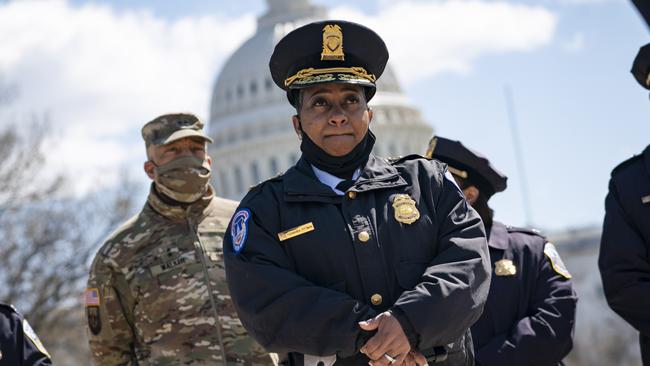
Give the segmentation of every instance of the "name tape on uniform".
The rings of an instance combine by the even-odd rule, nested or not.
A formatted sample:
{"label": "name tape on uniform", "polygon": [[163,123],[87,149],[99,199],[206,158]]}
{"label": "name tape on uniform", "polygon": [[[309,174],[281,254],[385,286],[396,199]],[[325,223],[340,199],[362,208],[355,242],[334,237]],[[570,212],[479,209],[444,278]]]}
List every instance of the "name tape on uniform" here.
{"label": "name tape on uniform", "polygon": [[301,235],[314,230],[315,229],[312,221],[308,223],[304,224],[294,228],[281,232],[277,234],[280,241],[282,241]]}

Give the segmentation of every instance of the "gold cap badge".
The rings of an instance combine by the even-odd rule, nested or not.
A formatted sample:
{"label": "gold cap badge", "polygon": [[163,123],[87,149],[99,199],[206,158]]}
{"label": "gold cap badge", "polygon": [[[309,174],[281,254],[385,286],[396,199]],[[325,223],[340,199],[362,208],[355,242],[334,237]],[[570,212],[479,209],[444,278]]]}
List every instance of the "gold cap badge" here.
{"label": "gold cap badge", "polygon": [[331,60],[342,61],[344,60],[343,45],[343,35],[340,26],[335,24],[334,25],[326,25],[323,29],[323,36],[322,47],[321,60]]}
{"label": "gold cap badge", "polygon": [[517,269],[512,260],[507,259],[503,259],[496,262],[495,263],[495,274],[498,276],[512,276],[516,274],[517,273]]}
{"label": "gold cap badge", "polygon": [[399,194],[395,196],[392,205],[395,211],[394,215],[396,220],[401,223],[410,224],[418,220],[421,215],[416,207],[415,202],[409,195],[405,194]]}

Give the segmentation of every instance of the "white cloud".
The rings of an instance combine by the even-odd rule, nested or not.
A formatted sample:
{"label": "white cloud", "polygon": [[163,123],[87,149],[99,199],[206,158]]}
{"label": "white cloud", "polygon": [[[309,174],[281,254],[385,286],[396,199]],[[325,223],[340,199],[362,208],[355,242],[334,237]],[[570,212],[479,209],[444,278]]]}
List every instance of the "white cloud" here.
{"label": "white cloud", "polygon": [[[206,118],[212,84],[220,65],[254,31],[254,16],[248,15],[234,20],[217,14],[169,21],[163,20],[145,11],[116,11],[107,6],[92,4],[76,7],[62,0],[28,1],[0,4],[0,75],[19,86],[20,96],[13,106],[18,110],[48,113],[63,138],[62,147],[52,154],[56,166],[64,165],[85,168],[90,165],[106,166],[99,161],[108,160],[113,167],[133,158],[134,143],[140,145],[139,130],[143,123],[159,114],[169,111],[192,111]],[[142,152],[138,160],[145,158]]]}
{"label": "white cloud", "polygon": [[[0,4],[0,76],[19,86],[20,96],[14,104],[18,111],[48,113],[62,142],[51,154],[53,169],[66,169],[76,177],[95,177],[100,173],[117,171],[118,166],[137,161],[136,172],[145,155],[138,132],[143,123],[159,114],[169,111],[192,111],[207,119],[211,91],[216,74],[227,57],[255,31],[255,16],[250,14],[237,18],[222,14],[186,17],[171,21],[160,18],[147,11],[124,10],[118,11],[109,6],[93,3],[76,7],[64,0],[26,0]],[[381,3],[377,15],[365,15],[356,9],[343,7],[331,10],[331,16],[359,21],[377,30],[388,44],[392,62],[405,83],[442,72],[467,72],[483,54],[530,51],[548,44],[554,35],[556,17],[546,9],[536,6],[517,5],[501,1],[475,0],[440,0],[429,2],[407,0]],[[88,186],[96,178],[88,178],[82,185]]]}
{"label": "white cloud", "polygon": [[343,7],[334,9],[331,14],[335,18],[349,19],[365,24],[374,29],[384,38],[391,54],[391,59],[403,81],[407,83],[421,76],[431,76],[441,72],[468,72],[480,56],[492,53],[520,52],[531,51],[548,44],[552,39],[556,27],[557,17],[547,9],[537,6],[520,5],[502,1],[456,0],[424,2],[420,1],[407,0],[383,3],[377,15],[366,15],[353,8]]}

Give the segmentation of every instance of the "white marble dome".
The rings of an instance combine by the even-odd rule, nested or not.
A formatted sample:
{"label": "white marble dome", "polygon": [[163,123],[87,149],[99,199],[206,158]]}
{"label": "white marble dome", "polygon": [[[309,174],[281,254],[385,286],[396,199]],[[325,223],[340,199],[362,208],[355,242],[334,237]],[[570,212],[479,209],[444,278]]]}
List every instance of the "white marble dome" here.
{"label": "white marble dome", "polygon": [[[275,44],[291,30],[312,21],[326,19],[328,14],[324,8],[310,4],[309,0],[267,0],[268,12],[258,19],[256,33],[231,55],[220,72],[214,86],[210,107],[209,134],[214,140],[209,150],[213,160],[214,175],[212,179],[218,195],[240,200],[250,187],[285,170],[296,162],[300,155],[299,142],[292,127],[291,116],[296,112],[287,101],[285,92],[276,86],[271,79],[268,63]],[[378,91],[370,103],[375,113],[370,127],[377,136],[374,153],[381,156],[397,156],[424,152],[428,141],[433,133],[432,128],[424,122],[418,110],[408,103],[389,64],[378,82]]]}

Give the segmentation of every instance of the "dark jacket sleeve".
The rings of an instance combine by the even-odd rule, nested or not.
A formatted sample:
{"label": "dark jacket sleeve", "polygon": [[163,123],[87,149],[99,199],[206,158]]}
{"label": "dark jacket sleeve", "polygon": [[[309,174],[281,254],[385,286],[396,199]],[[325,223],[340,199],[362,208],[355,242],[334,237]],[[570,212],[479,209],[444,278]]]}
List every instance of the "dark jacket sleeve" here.
{"label": "dark jacket sleeve", "polygon": [[435,181],[428,184],[435,209],[438,229],[437,238],[438,253],[428,265],[418,283],[413,289],[403,292],[395,304],[408,319],[417,334],[417,347],[422,350],[447,344],[458,339],[480,316],[487,297],[490,278],[490,269],[489,254],[483,224],[477,212],[467,204],[461,191],[450,178],[440,174]]}
{"label": "dark jacket sleeve", "polygon": [[[609,191],[605,201],[606,212],[604,221],[599,258],[599,264],[604,290],[609,306],[618,314],[643,334],[650,335],[650,280],[649,244],[645,243],[638,228],[621,200],[621,192],[616,180],[612,178],[610,182]],[[640,175],[637,179],[644,179]],[[641,200],[640,196],[635,199]]]}
{"label": "dark jacket sleeve", "polygon": [[241,321],[252,336],[269,351],[281,353],[288,352],[297,352],[316,355],[331,355],[336,354],[340,357],[347,357],[355,354],[362,345],[368,335],[359,328],[358,322],[368,319],[376,315],[374,310],[344,293],[316,285],[297,274],[290,260],[285,254],[278,239],[267,230],[264,225],[272,225],[278,215],[270,210],[248,206],[253,218],[248,222],[248,237],[240,253],[234,253],[229,227],[224,240],[224,254],[228,284]]}
{"label": "dark jacket sleeve", "polygon": [[538,274],[534,285],[535,289],[531,301],[529,316],[522,318],[513,326],[508,334],[502,334],[495,337],[482,348],[475,350],[477,365],[518,365],[545,366],[556,365],[572,350],[577,298],[573,290],[571,281],[556,273],[547,257],[541,253]]}
{"label": "dark jacket sleeve", "polygon": [[45,366],[51,366],[52,363],[48,355],[39,350],[37,346],[25,333],[25,329],[24,318],[16,312],[3,310],[0,314],[0,351],[2,351],[2,358],[0,358],[0,365],[5,365],[20,366],[24,365]]}

